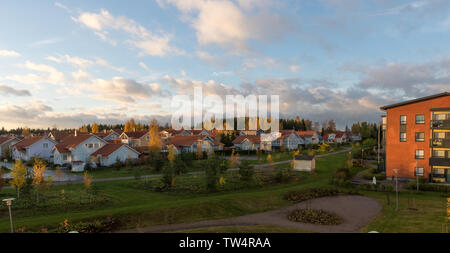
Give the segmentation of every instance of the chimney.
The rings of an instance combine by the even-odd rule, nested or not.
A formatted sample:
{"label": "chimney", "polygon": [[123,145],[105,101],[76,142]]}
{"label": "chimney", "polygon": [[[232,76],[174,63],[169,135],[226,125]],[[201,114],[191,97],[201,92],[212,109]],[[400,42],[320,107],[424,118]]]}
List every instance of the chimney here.
{"label": "chimney", "polygon": [[107,131],[108,130],[104,129],[104,133],[107,133]]}
{"label": "chimney", "polygon": [[75,130],[74,135],[76,138],[77,134],[77,130]]}

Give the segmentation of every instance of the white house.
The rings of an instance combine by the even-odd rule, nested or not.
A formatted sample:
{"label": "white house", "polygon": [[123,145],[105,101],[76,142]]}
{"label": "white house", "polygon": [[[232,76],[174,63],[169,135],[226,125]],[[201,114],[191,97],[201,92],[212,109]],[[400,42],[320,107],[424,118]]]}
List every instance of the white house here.
{"label": "white house", "polygon": [[0,156],[2,155],[5,149],[9,148],[10,152],[13,145],[20,141],[17,137],[13,136],[0,136]]}
{"label": "white house", "polygon": [[349,138],[350,141],[355,142],[360,142],[362,139],[361,134],[357,132],[351,132],[347,134]]}
{"label": "white house", "polygon": [[201,151],[216,150],[223,150],[224,144],[216,140],[209,136],[201,135],[191,135],[187,136],[175,136],[168,140],[166,145],[168,150],[169,146],[173,146],[177,153],[186,152],[197,152],[197,146],[201,146]]}
{"label": "white house", "polygon": [[322,142],[325,143],[334,143],[335,141],[336,134],[334,133],[325,133],[323,136]]}
{"label": "white house", "polygon": [[245,136],[247,135],[242,135],[235,138],[232,143],[237,150],[257,150],[261,148],[261,140],[260,136],[254,135]]}
{"label": "white house", "polygon": [[37,157],[49,160],[52,156],[52,148],[58,143],[47,136],[31,136],[23,139],[12,146],[12,155],[13,159],[18,160],[22,160],[27,161],[34,157]]}
{"label": "white house", "polygon": [[335,141],[338,143],[343,144],[341,143],[346,143],[350,140],[349,139],[346,133],[344,132],[337,132],[335,137]]}
{"label": "white house", "polygon": [[132,148],[125,144],[120,143],[116,144],[109,143],[111,144],[107,144],[93,153],[91,155],[91,161],[96,163],[97,165],[104,166],[110,166],[119,160],[120,162],[124,162],[127,160],[134,160],[139,157],[140,153]]}
{"label": "white house", "polygon": [[303,138],[304,142],[305,145],[314,144],[319,144],[320,140],[320,138],[319,134],[315,131],[297,131],[297,134],[301,137]]}
{"label": "white house", "polygon": [[83,171],[85,163],[90,162],[90,155],[101,148],[107,144],[107,142],[99,137],[95,135],[91,134],[74,134],[66,137],[58,144],[54,146],[53,151],[53,160],[55,165],[61,165],[70,164],[73,171]]}
{"label": "white house", "polygon": [[126,144],[129,146],[134,148],[139,147],[148,147],[150,139],[148,130],[140,130],[142,131],[127,132],[123,132],[119,137],[122,143]]}
{"label": "white house", "polygon": [[113,141],[119,139],[120,135],[120,134],[114,131],[110,131],[104,130],[104,131],[97,133],[94,134],[106,141]]}
{"label": "white house", "polygon": [[280,149],[282,147],[286,149],[291,150],[298,149],[299,145],[304,144],[304,140],[298,135],[296,131],[292,130],[279,130],[280,133],[278,138],[272,142],[272,148],[276,149]]}

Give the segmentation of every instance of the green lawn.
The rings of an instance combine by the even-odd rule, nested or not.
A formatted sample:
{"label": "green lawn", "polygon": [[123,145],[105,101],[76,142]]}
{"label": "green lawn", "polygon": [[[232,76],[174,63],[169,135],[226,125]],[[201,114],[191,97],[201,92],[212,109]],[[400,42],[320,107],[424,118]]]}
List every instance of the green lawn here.
{"label": "green lawn", "polygon": [[[101,193],[110,198],[109,202],[96,206],[79,207],[74,210],[63,211],[61,207],[48,208],[26,212],[22,211],[14,215],[15,228],[25,227],[29,230],[38,230],[42,228],[54,228],[66,218],[71,222],[88,221],[104,218],[109,215],[119,218],[125,224],[122,228],[131,228],[150,225],[185,222],[229,217],[270,210],[291,204],[282,198],[283,194],[292,189],[329,185],[329,177],[339,165],[345,163],[345,156],[340,154],[318,159],[318,173],[303,181],[287,184],[280,184],[270,187],[259,189],[242,190],[237,192],[224,192],[205,194],[156,193],[129,187],[131,180],[93,183]],[[83,191],[83,184],[69,185],[54,186],[50,191]],[[2,205],[0,223],[0,232],[8,232],[9,224],[6,208]],[[15,193],[11,190],[3,190],[2,197],[10,196]]]}
{"label": "green lawn", "polygon": [[[283,199],[283,195],[290,190],[317,187],[330,187],[331,177],[336,169],[345,165],[347,154],[338,154],[327,157],[317,158],[316,173],[306,175],[299,181],[286,184],[278,184],[268,187],[212,193],[161,193],[130,187],[134,180],[103,182],[93,183],[100,193],[106,200],[97,205],[76,205],[72,208],[62,208],[58,206],[26,210],[13,210],[14,223],[16,228],[25,228],[25,231],[38,231],[42,228],[54,229],[66,218],[70,222],[91,221],[111,216],[120,220],[123,229],[162,224],[192,222],[209,219],[218,219],[271,210],[286,206],[291,203]],[[387,206],[385,194],[377,192],[363,192],[368,196],[375,198],[383,204],[383,211],[374,221],[364,228],[363,232],[374,230],[381,232],[439,232],[445,217],[445,199],[438,193],[423,193],[417,196],[416,201],[418,211],[408,210],[408,195],[404,193],[400,194],[400,209],[398,213],[392,210],[395,203],[395,196],[391,193],[391,206]],[[230,231],[270,231],[282,231],[287,228],[277,228],[246,226],[248,227],[209,228],[211,232]],[[84,184],[55,186],[50,190],[56,197],[62,189],[72,194],[83,191]],[[9,220],[6,208],[3,204],[0,209],[0,232],[9,232]],[[1,198],[15,195],[13,190],[2,190],[0,194]],[[354,168],[352,174],[358,172],[359,168]]]}

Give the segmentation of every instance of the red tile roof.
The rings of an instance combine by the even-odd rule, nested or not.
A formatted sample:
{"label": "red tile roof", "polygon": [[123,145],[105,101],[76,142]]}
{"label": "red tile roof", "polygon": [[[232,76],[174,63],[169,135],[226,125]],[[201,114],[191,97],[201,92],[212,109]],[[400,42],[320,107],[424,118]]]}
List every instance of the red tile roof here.
{"label": "red tile roof", "polygon": [[46,136],[30,136],[25,138],[14,145],[12,146],[14,147],[18,150],[21,151],[25,150],[25,148],[30,146],[34,144],[44,138],[46,138]]}
{"label": "red tile roof", "polygon": [[314,131],[297,131],[297,134],[302,137],[309,137],[313,136],[316,132]]}
{"label": "red tile roof", "polygon": [[56,141],[60,141],[65,137],[71,134],[70,132],[60,131],[50,131],[49,135],[50,133],[54,138]]}
{"label": "red tile roof", "polygon": [[[194,144],[195,142],[203,140],[206,136],[204,135],[189,135],[187,136],[175,136],[171,138],[171,139],[167,141],[167,145],[173,145],[177,147],[188,146],[190,146]],[[225,145],[219,141],[215,140],[212,141],[212,142],[214,146]]]}
{"label": "red tile roof", "polygon": [[335,139],[336,138],[342,138],[344,136],[345,132],[337,132],[336,135]]}
{"label": "red tile roof", "polygon": [[8,141],[13,139],[15,137],[7,136],[0,136],[0,144],[2,144]]}
{"label": "red tile roof", "polygon": [[55,145],[55,149],[57,149],[59,153],[69,153],[71,148],[73,148],[77,146],[83,142],[95,135],[89,134],[77,134],[77,136],[73,135],[69,135],[64,138],[64,140],[63,138],[59,144]]}
{"label": "red tile roof", "polygon": [[146,134],[150,132],[147,130],[139,130],[141,131],[128,132],[124,132],[124,134],[130,138],[134,139],[138,139],[142,137]]}
{"label": "red tile roof", "polygon": [[239,136],[235,139],[234,139],[232,143],[234,144],[238,144],[242,143],[246,139],[252,143],[257,144],[261,142],[261,136],[255,135],[252,135],[248,136]]}
{"label": "red tile roof", "polygon": [[123,146],[125,146],[139,154],[137,151],[124,144],[121,143],[117,144],[112,144],[111,143],[104,145],[104,146],[96,151],[92,154],[90,155],[94,157],[100,155],[103,157],[107,157]]}

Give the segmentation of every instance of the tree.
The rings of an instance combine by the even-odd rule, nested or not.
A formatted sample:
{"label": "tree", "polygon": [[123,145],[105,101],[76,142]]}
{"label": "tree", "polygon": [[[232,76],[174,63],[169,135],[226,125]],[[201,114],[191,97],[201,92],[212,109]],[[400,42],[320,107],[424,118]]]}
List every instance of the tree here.
{"label": "tree", "polygon": [[206,182],[207,190],[212,191],[216,190],[219,178],[221,163],[220,161],[213,152],[208,156],[208,158],[206,161],[205,168]]}
{"label": "tree", "polygon": [[198,141],[196,145],[196,156],[198,160],[203,159],[203,155],[202,146],[200,141]]}
{"label": "tree", "polygon": [[12,156],[11,151],[9,146],[7,146],[3,149],[0,159],[1,157],[1,160],[7,159],[6,160],[10,161],[12,160]]}
{"label": "tree", "polygon": [[10,174],[12,178],[10,181],[11,186],[17,191],[17,196],[19,199],[20,195],[20,191],[25,184],[26,182],[26,176],[28,171],[26,167],[21,160],[17,160],[13,166],[12,166]]}
{"label": "tree", "polygon": [[91,133],[95,133],[94,134],[99,132],[99,128],[98,124],[94,122],[91,127]]}
{"label": "tree", "polygon": [[33,172],[33,179],[32,184],[35,188],[36,194],[36,202],[39,203],[39,194],[41,190],[45,187],[44,182],[44,175],[46,168],[46,166],[42,160],[35,158],[33,169],[32,174]]}
{"label": "tree", "polygon": [[252,180],[254,173],[254,168],[250,163],[248,160],[245,160],[241,162],[239,168],[239,173],[241,177],[241,181],[242,180],[247,182]]}
{"label": "tree", "polygon": [[161,180],[165,187],[173,187],[175,183],[175,169],[173,164],[172,163],[168,163],[164,166],[163,171],[163,175],[161,178]]}
{"label": "tree", "polygon": [[22,135],[26,137],[30,136],[31,132],[30,134],[30,129],[27,127],[25,127],[22,131]]}
{"label": "tree", "polygon": [[80,132],[84,133],[88,133],[89,131],[88,127],[85,125],[83,125],[80,130]]}
{"label": "tree", "polygon": [[150,153],[155,154],[159,154],[161,149],[161,141],[159,133],[159,127],[158,123],[156,119],[154,119],[150,122],[149,129],[149,139],[150,137],[149,145],[149,149]]}
{"label": "tree", "polygon": [[168,161],[173,164],[173,162],[174,162],[176,158],[175,150],[173,146],[174,145],[170,145],[168,152]]}

